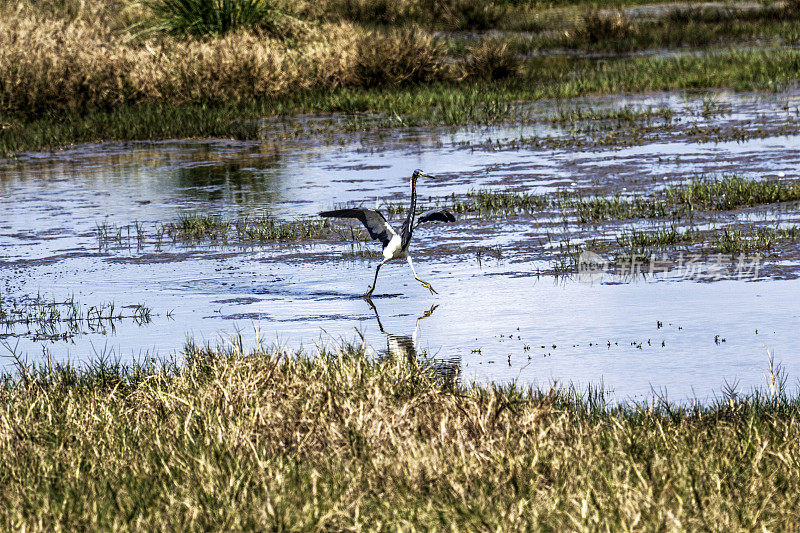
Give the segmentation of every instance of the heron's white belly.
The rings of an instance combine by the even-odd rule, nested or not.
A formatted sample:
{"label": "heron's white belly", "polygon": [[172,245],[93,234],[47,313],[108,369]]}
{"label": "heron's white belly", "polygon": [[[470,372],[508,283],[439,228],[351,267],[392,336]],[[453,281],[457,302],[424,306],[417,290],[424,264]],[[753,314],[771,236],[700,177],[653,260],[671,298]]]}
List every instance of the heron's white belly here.
{"label": "heron's white belly", "polygon": [[406,251],[402,250],[402,242],[401,237],[396,235],[391,240],[387,246],[383,249],[383,255],[386,260],[406,257]]}

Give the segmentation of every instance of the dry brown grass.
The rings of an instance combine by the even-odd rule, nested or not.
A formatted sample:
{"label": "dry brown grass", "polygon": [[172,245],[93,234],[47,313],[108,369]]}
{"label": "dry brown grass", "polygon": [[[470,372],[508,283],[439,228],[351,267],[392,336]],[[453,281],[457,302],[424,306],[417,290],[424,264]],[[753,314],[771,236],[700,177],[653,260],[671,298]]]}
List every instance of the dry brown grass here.
{"label": "dry brown grass", "polygon": [[577,30],[577,38],[590,44],[590,45],[609,40],[623,40],[628,37],[634,28],[634,23],[632,19],[620,11],[610,13],[598,10],[595,10],[583,16],[582,21]]}
{"label": "dry brown grass", "polygon": [[119,30],[141,20],[148,15],[145,7],[137,1],[125,0],[28,0],[24,1],[8,0],[0,0],[0,17],[5,19],[43,18],[70,21],[81,20],[107,26],[115,30]]}
{"label": "dry brown grass", "polygon": [[[324,0],[317,2],[308,2],[299,10],[307,16],[330,20],[343,20],[371,26],[379,25],[386,26],[401,26],[411,24],[419,24],[429,28],[435,28],[449,30],[485,30],[493,28],[505,17],[514,11],[508,4],[481,0]],[[523,6],[517,6],[518,11]]]}
{"label": "dry brown grass", "polygon": [[[0,113],[22,113],[32,117],[59,110],[111,109],[122,104],[163,103],[172,105],[237,103],[310,90],[328,90],[344,87],[392,87],[443,80],[504,77],[515,73],[519,65],[504,43],[491,41],[472,47],[465,61],[447,61],[443,43],[416,25],[372,30],[346,20],[303,24],[303,31],[285,40],[257,30],[241,30],[224,36],[177,38],[140,32],[150,15],[140,4],[119,0],[38,0],[28,3],[0,4]],[[391,10],[408,10],[444,19],[471,12],[456,1],[436,6],[417,0],[394,3]],[[369,1],[353,9],[380,8],[380,2]],[[313,4],[295,6],[298,12],[314,12]],[[482,3],[477,9],[489,8]]]}
{"label": "dry brown grass", "polygon": [[407,83],[430,82],[438,78],[443,69],[444,50],[429,34],[418,28],[392,30],[387,33],[372,31],[366,32],[359,37],[357,46],[356,75],[356,83],[366,87],[395,86]]}
{"label": "dry brown grass", "polygon": [[441,70],[442,51],[430,35],[419,29],[402,29],[385,32],[365,31],[348,23],[326,24],[312,28],[297,41],[289,44],[257,32],[242,31],[222,37],[182,40],[166,38],[132,39],[129,35],[93,21],[53,19],[25,16],[0,19],[0,111],[38,114],[52,110],[110,108],[123,103],[164,102],[179,105],[191,103],[231,103],[314,89],[332,89],[344,86],[400,85],[433,80]]}
{"label": "dry brown grass", "polygon": [[495,80],[510,77],[520,73],[522,66],[522,61],[517,55],[514,50],[509,47],[508,43],[499,39],[485,39],[469,47],[464,61],[456,64],[454,70],[456,77],[463,80],[471,78],[487,80]]}
{"label": "dry brown grass", "polygon": [[564,392],[530,393],[511,388],[482,387],[467,389],[453,387],[416,362],[394,359],[370,364],[359,347],[298,358],[272,351],[245,355],[236,345],[226,352],[191,349],[184,367],[121,369],[99,365],[88,371],[58,368],[6,382],[0,390],[0,521],[2,529],[227,530],[256,529],[330,530],[439,528],[521,531],[540,528],[589,530],[790,529],[800,511],[800,491],[798,402],[769,395],[753,400],[731,398],[711,409],[689,410],[669,406],[614,410]]}

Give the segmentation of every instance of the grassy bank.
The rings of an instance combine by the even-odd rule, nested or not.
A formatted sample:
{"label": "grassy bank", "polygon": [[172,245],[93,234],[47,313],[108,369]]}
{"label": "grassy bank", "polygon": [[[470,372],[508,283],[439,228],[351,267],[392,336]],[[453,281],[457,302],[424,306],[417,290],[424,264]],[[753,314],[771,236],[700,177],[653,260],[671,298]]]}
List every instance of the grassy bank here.
{"label": "grassy bank", "polygon": [[[447,12],[439,15],[425,0],[389,3],[372,0],[297,4],[288,16],[292,23],[277,28],[263,21],[207,34],[181,33],[179,23],[166,19],[152,28],[154,13],[141,3],[123,0],[106,0],[88,5],[81,2],[40,0],[26,4],[0,3],[0,154],[81,142],[189,137],[229,137],[254,140],[265,134],[253,119],[311,112],[378,113],[386,118],[384,126],[500,122],[520,119],[511,103],[549,98],[564,99],[590,94],[716,88],[772,90],[796,83],[800,69],[800,52],[790,46],[800,40],[800,10],[793,4],[766,4],[756,9],[736,6],[698,10],[687,5],[652,12],[601,10],[579,3],[483,3],[452,1],[435,4]],[[601,58],[584,53],[598,51],[614,52]],[[633,55],[618,52],[649,51]]]}
{"label": "grassy bank", "polygon": [[579,529],[791,529],[800,510],[799,401],[782,396],[779,379],[772,392],[745,398],[733,395],[708,408],[683,408],[667,404],[609,407],[596,394],[584,397],[568,392],[537,393],[506,387],[460,388],[413,361],[392,360],[368,364],[361,348],[351,347],[297,359],[271,350],[245,355],[235,345],[223,351],[189,348],[185,366],[149,364],[127,368],[101,363],[87,370],[52,366],[6,379],[0,390],[0,523],[4,529],[48,530],[101,529],[356,529],[360,528]]}
{"label": "grassy bank", "polygon": [[559,57],[539,58],[525,66],[529,76],[493,82],[438,83],[384,88],[341,88],[328,91],[310,90],[283,96],[225,103],[125,103],[107,109],[51,111],[34,116],[12,113],[1,114],[0,154],[55,147],[67,144],[111,140],[140,140],[197,137],[217,137],[258,140],[270,134],[256,120],[261,118],[304,113],[379,113],[386,119],[373,125],[353,123],[353,127],[480,124],[518,121],[526,118],[511,104],[540,99],[562,99],[590,95],[667,90],[689,90],[705,88],[728,88],[738,90],[775,90],[794,84],[800,71],[800,51],[781,49],[777,50],[744,50],[672,57],[643,57],[602,61]]}

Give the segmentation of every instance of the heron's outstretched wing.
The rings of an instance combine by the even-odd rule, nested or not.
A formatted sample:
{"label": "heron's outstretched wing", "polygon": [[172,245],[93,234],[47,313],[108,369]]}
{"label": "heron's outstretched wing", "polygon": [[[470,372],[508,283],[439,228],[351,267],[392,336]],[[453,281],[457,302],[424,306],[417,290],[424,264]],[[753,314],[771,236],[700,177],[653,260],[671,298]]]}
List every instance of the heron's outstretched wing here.
{"label": "heron's outstretched wing", "polygon": [[452,213],[445,209],[435,209],[427,211],[420,214],[416,220],[415,228],[423,223],[432,221],[451,222],[455,222],[455,217]]}
{"label": "heron's outstretched wing", "polygon": [[320,216],[324,217],[343,218],[355,218],[361,221],[367,229],[371,238],[378,240],[385,246],[389,243],[392,238],[398,234],[395,231],[380,212],[375,210],[358,208],[352,208],[321,212]]}

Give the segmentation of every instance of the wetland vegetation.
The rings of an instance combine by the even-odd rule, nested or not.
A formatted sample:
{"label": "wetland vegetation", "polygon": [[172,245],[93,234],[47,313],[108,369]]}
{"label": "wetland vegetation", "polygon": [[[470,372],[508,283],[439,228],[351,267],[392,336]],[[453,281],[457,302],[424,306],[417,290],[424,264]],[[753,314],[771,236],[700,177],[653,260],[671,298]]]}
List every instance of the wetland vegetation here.
{"label": "wetland vegetation", "polygon": [[46,340],[69,340],[88,331],[105,333],[114,329],[116,324],[124,320],[128,320],[141,326],[150,322],[153,314],[151,309],[141,304],[119,306],[111,302],[94,305],[86,305],[76,300],[74,296],[59,302],[54,298],[48,299],[37,293],[36,297],[23,299],[0,299],[0,340],[10,336],[17,337],[24,335],[30,337],[35,341]]}
{"label": "wetland vegetation", "polygon": [[0,475],[0,523],[6,529],[32,523],[34,529],[196,530],[415,528],[526,529],[706,529],[791,529],[798,511],[800,404],[785,393],[786,375],[768,365],[766,386],[745,395],[732,388],[711,405],[676,406],[664,400],[619,406],[606,403],[601,389],[581,394],[566,387],[537,392],[513,386],[459,386],[423,362],[399,358],[371,361],[362,345],[344,345],[300,356],[270,347],[248,352],[236,341],[216,349],[189,344],[181,362],[149,359],[128,366],[110,360],[82,368],[56,363],[21,367],[15,378],[6,376],[0,385]]}
{"label": "wetland vegetation", "polygon": [[[378,113],[381,127],[417,125],[447,125],[520,120],[515,103],[624,92],[718,88],[775,90],[796,83],[800,56],[794,46],[800,38],[800,12],[793,2],[746,6],[735,3],[699,8],[688,4],[648,10],[634,2],[604,9],[581,3],[431,1],[427,0],[296,3],[240,0],[220,3],[228,13],[205,13],[202,0],[164,1],[105,0],[88,5],[77,0],[0,3],[0,154],[80,142],[187,137],[262,138],[267,134],[258,119],[304,113]],[[598,51],[611,51],[612,56],[592,56]]]}
{"label": "wetland vegetation", "polygon": [[[734,260],[744,254],[769,253],[779,246],[800,242],[797,226],[770,222],[770,211],[795,205],[800,199],[800,186],[796,180],[768,178],[754,179],[734,174],[718,176],[697,176],[684,183],[668,185],[649,195],[618,192],[601,195],[578,194],[565,190],[552,194],[535,194],[515,191],[473,190],[461,196],[431,197],[419,200],[418,212],[434,208],[445,208],[459,215],[464,222],[472,218],[488,220],[514,220],[523,224],[544,218],[552,229],[548,234],[549,253],[557,253],[553,267],[560,276],[575,272],[582,250],[609,253],[617,257],[616,264],[635,258],[649,261],[655,254],[671,251],[699,253],[710,255],[722,253]],[[238,245],[256,242],[292,242],[310,245],[342,240],[356,244],[357,248],[345,254],[345,258],[367,258],[377,256],[361,245],[371,241],[359,223],[332,223],[327,219],[311,219],[282,222],[270,217],[244,217],[236,219],[194,213],[181,215],[176,222],[157,224],[151,232],[137,223],[124,227],[98,227],[100,247],[114,245],[161,246],[166,236],[174,243],[192,245],[206,243]],[[565,228],[589,226],[595,234],[592,238],[572,243]],[[737,220],[735,212],[756,207],[765,220],[758,224]],[[391,217],[404,217],[408,209],[404,203],[385,202],[382,206]],[[502,257],[502,247],[498,245],[487,249],[479,247],[474,250],[479,262],[482,256]],[[627,221],[639,224],[630,229],[603,227]],[[731,219],[718,219],[717,215],[732,215]]]}
{"label": "wetland vegetation", "polygon": [[[601,5],[589,0],[326,0],[321,2],[166,0],[0,0],[0,155],[10,184],[27,163],[43,185],[13,188],[32,207],[11,205],[0,243],[14,258],[0,257],[0,349],[7,364],[0,380],[0,523],[4,529],[234,530],[273,529],[791,529],[798,517],[800,398],[769,351],[764,359],[765,386],[740,391],[735,379],[701,401],[652,393],[643,401],[590,386],[544,386],[550,362],[566,355],[569,374],[589,366],[592,380],[622,365],[623,381],[648,382],[658,371],[712,389],[732,358],[738,380],[749,341],[796,347],[790,288],[744,283],[683,300],[669,287],[612,289],[643,273],[631,266],[713,262],[730,271],[768,256],[770,280],[798,278],[798,263],[800,185],[795,159],[761,164],[763,144],[738,155],[682,162],[687,145],[745,142],[800,134],[796,87],[800,74],[800,5],[796,0],[707,4],[620,0]],[[352,264],[377,257],[362,226],[321,220],[312,213],[384,195],[379,206],[391,219],[407,214],[393,179],[363,176],[398,170],[391,154],[374,165],[365,158],[396,141],[398,131],[431,133],[413,145],[415,162],[442,159],[443,189],[419,197],[420,210],[445,207],[459,216],[441,241],[421,232],[416,251],[450,290],[451,315],[436,326],[438,302],[420,315],[415,297],[388,293],[386,325],[417,316],[413,335],[389,335],[371,303],[389,358],[369,346],[352,296],[362,283]],[[250,343],[235,335],[219,347],[194,343],[162,357],[140,327],[155,322],[172,340],[195,326],[202,336],[242,320],[327,333],[357,326],[360,343],[301,340],[305,349]],[[135,158],[66,158],[65,169],[21,153],[86,142],[195,138],[261,140],[253,154],[235,143],[184,153],[171,147]],[[484,379],[441,372],[415,340],[423,317],[432,332],[463,336],[452,368],[471,370]],[[127,325],[139,356],[86,360],[96,341]],[[579,266],[594,260],[617,275],[608,286],[578,285]],[[616,160],[618,151],[647,144],[681,146],[637,167],[635,149]],[[88,299],[31,296],[43,281],[89,293]],[[309,155],[313,143],[363,153],[353,157]],[[131,290],[147,303],[121,306],[103,297]],[[618,94],[675,91],[664,98],[616,101]],[[764,91],[745,105],[718,90]],[[17,340],[41,350],[42,357],[16,351]],[[391,357],[393,344],[404,343],[410,357]],[[56,343],[68,346],[66,360],[50,354]],[[506,300],[527,302],[522,319]],[[790,151],[783,145],[763,158],[779,159]],[[81,179],[96,166],[99,185]],[[324,179],[299,178],[307,166]],[[143,167],[149,176],[126,190]],[[17,224],[26,217],[43,227]]]}

